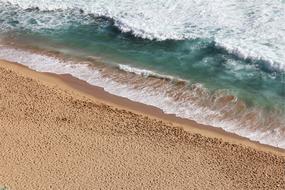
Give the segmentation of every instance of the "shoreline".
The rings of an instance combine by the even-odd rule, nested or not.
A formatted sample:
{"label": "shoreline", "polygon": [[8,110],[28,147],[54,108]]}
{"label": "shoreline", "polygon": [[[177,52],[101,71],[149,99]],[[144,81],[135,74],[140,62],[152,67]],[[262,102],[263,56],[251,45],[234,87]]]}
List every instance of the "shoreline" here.
{"label": "shoreline", "polygon": [[[192,124],[175,121],[175,117],[166,115],[154,108],[114,96],[106,94],[102,89],[87,88],[82,82],[70,76],[36,72],[18,64],[0,61],[0,182],[0,186],[9,189],[150,189],[278,189],[285,189],[285,154],[276,149],[238,138],[218,130]],[[91,95],[81,89],[92,91],[96,96]],[[117,100],[122,105],[116,105]],[[76,85],[71,88],[70,84]]]}
{"label": "shoreline", "polygon": [[69,74],[58,74],[47,72],[39,72],[31,69],[26,66],[19,63],[15,63],[3,60],[0,60],[0,64],[4,64],[5,66],[14,70],[20,69],[25,72],[33,74],[31,76],[35,75],[46,82],[51,83],[55,83],[61,88],[67,89],[88,97],[98,102],[101,102],[112,107],[119,109],[130,111],[140,115],[146,116],[153,119],[160,120],[173,125],[174,127],[183,128],[186,132],[196,133],[207,137],[221,139],[226,142],[245,146],[259,150],[276,154],[281,156],[285,156],[285,149],[261,143],[257,141],[250,140],[249,138],[243,137],[233,133],[225,131],[224,129],[198,123],[192,120],[178,117],[176,115],[164,113],[161,109],[154,106],[148,105],[138,102],[133,101],[127,98],[121,97],[110,93],[106,91],[101,87],[95,86],[90,84],[85,81],[76,78]]}
{"label": "shoreline", "polygon": [[[114,66],[106,67],[102,65],[101,61],[92,58],[91,62],[94,62],[94,66],[87,60],[87,64],[80,65],[80,61],[75,59],[70,65],[62,53],[57,55],[54,51],[41,52],[35,48],[29,47],[27,52],[24,47],[17,45],[16,48],[10,44],[3,49],[1,58],[13,62],[18,63],[34,70],[42,72],[47,72],[48,74],[57,73],[56,77],[63,73],[65,77],[61,76],[62,80],[70,84],[69,86],[80,89],[92,95],[92,88],[96,90],[104,88],[105,91],[118,96],[127,98],[133,101],[143,103],[139,105],[131,105],[127,107],[139,108],[149,104],[152,110],[159,109],[168,114],[168,118],[175,117],[172,121],[177,122],[179,117],[179,123],[184,118],[196,121],[204,126],[212,126],[221,132],[225,131],[234,136],[243,138],[263,144],[284,149],[284,130],[282,130],[283,122],[282,112],[279,113],[277,108],[267,110],[257,105],[252,106],[236,96],[224,89],[221,93],[217,90],[211,91],[206,87],[194,85],[182,82],[181,87],[179,82],[173,86],[171,80],[165,82],[155,77],[146,77],[146,79],[139,74],[134,74],[131,72],[122,70],[118,67]],[[41,63],[37,64],[37,59],[50,63],[46,65]],[[119,105],[125,98],[117,99],[115,104]],[[78,79],[83,81],[79,82],[68,76],[69,74]],[[149,95],[144,98],[140,98],[142,92]],[[196,122],[191,122],[182,122],[182,124],[196,124]],[[157,115],[162,119],[165,115],[161,113]],[[264,118],[263,123],[260,123],[260,118]],[[82,83],[74,87],[74,83]],[[141,90],[136,90],[136,88],[144,88]],[[158,89],[154,89],[156,85],[158,85]],[[83,82],[87,80],[89,84]],[[114,96],[109,96],[112,100]],[[138,82],[132,82],[133,79]],[[154,111],[151,115],[156,114]],[[200,94],[206,94],[201,96]],[[72,82],[67,81],[72,80]]]}

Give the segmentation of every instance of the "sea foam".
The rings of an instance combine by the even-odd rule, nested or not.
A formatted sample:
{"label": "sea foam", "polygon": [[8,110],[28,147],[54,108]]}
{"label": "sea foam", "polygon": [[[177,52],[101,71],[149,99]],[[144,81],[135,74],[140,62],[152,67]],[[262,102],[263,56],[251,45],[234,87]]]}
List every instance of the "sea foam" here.
{"label": "sea foam", "polygon": [[[44,72],[49,72],[59,74],[69,74],[77,78],[85,81],[92,85],[103,87],[107,92],[139,102],[157,107],[161,109],[168,114],[174,114],[179,117],[195,120],[199,123],[222,128],[225,130],[262,143],[271,145],[276,147],[285,148],[285,131],[284,126],[278,125],[272,128],[268,125],[260,128],[252,127],[251,122],[252,114],[256,117],[257,121],[264,119],[262,114],[257,110],[244,110],[242,115],[236,115],[239,117],[225,117],[225,114],[234,112],[234,107],[238,105],[238,99],[234,98],[230,98],[230,104],[220,106],[220,100],[226,97],[224,93],[217,93],[212,96],[209,95],[206,89],[200,84],[195,84],[190,86],[192,98],[184,97],[178,97],[169,95],[173,84],[152,88],[149,84],[139,89],[134,88],[131,81],[127,84],[118,82],[117,77],[102,75],[101,71],[93,67],[86,63],[81,63],[70,61],[47,55],[9,47],[0,46],[0,59],[17,62],[37,71]],[[151,75],[160,76],[165,76],[160,74],[137,68],[132,68],[126,65],[121,65],[120,68],[127,72],[129,72],[147,77]],[[209,100],[214,98],[213,107],[202,106],[195,100],[204,98]],[[138,85],[144,85],[143,82]]]}
{"label": "sea foam", "polygon": [[[53,28],[75,23],[76,22],[92,22],[92,19],[86,19],[86,15],[102,16],[110,18],[114,20],[114,24],[123,32],[130,32],[135,36],[152,40],[176,40],[195,39],[199,38],[212,40],[220,47],[242,58],[260,60],[265,61],[269,68],[285,70],[285,5],[284,1],[276,0],[265,0],[261,1],[255,0],[230,0],[226,1],[218,0],[159,0],[155,1],[151,0],[92,0],[86,1],[64,0],[0,0],[2,8],[12,5],[6,12],[19,8],[19,10],[13,11],[13,16],[18,13],[19,23],[15,24],[13,20],[5,25],[5,27],[21,27],[30,29]],[[4,20],[8,20],[7,16],[3,10],[1,16]],[[4,6],[2,2],[7,2]],[[35,9],[35,11],[30,11],[30,9]],[[51,14],[45,11],[51,11]]]}

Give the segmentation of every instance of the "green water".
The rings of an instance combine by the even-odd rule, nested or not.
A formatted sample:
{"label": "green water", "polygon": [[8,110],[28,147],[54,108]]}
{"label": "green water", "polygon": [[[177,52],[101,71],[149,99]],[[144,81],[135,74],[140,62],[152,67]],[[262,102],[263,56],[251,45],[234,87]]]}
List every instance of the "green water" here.
{"label": "green water", "polygon": [[[283,32],[278,30],[269,42],[267,38],[256,37],[251,34],[246,33],[249,26],[232,29],[212,26],[212,23],[203,23],[207,28],[195,26],[191,27],[191,22],[181,34],[179,28],[173,33],[159,33],[162,29],[167,28],[171,23],[153,28],[156,38],[151,38],[152,34],[146,33],[148,28],[153,26],[145,26],[146,31],[136,24],[140,19],[133,23],[131,18],[130,23],[136,26],[128,32],[123,32],[124,22],[105,16],[99,16],[95,14],[87,14],[81,9],[59,9],[42,11],[34,6],[26,9],[7,3],[0,2],[0,44],[8,44],[9,48],[14,47],[20,47],[21,53],[8,51],[3,48],[3,52],[8,52],[9,56],[2,53],[0,58],[6,58],[27,65],[32,62],[40,65],[42,60],[48,57],[38,57],[33,61],[34,54],[28,60],[22,59],[28,54],[20,54],[26,51],[37,52],[52,57],[63,57],[68,60],[87,61],[96,67],[100,61],[100,67],[117,68],[112,70],[112,79],[116,79],[120,65],[127,65],[129,69],[136,69],[136,71],[157,73],[159,80],[165,80],[164,77],[174,79],[165,83],[165,88],[145,87],[147,76],[140,77],[140,73],[136,79],[146,90],[142,92],[124,92],[133,87],[122,84],[116,84],[117,95],[122,95],[133,100],[159,107],[164,111],[183,117],[197,120],[202,123],[224,128],[229,131],[271,145],[285,148],[285,74],[282,49],[282,38],[278,41],[274,38]],[[217,101],[216,94],[221,94],[225,97],[230,96],[234,97],[244,104],[246,109],[236,112],[237,103],[232,101],[226,106],[217,110],[212,105]],[[177,88],[177,81],[186,81],[185,93],[197,95],[199,100],[183,101],[185,97],[168,97],[170,91]],[[78,73],[75,66],[72,72],[87,81],[96,74],[86,68]],[[207,91],[207,96],[204,97],[191,88],[195,85],[199,86]],[[182,38],[196,31],[205,34],[198,37]],[[48,62],[42,61],[47,65],[43,65],[45,71],[53,72],[53,66],[48,67]],[[252,48],[257,52],[261,52],[265,55],[249,56]],[[249,17],[249,23],[254,25],[257,21],[255,17]],[[105,83],[102,87],[109,90],[114,88]],[[228,42],[227,46],[221,46],[218,41]],[[244,33],[249,34],[241,39],[236,37]],[[201,108],[201,101],[209,103]],[[209,110],[209,117],[200,118],[201,114],[206,116]],[[242,15],[248,9],[240,10]],[[232,44],[235,49],[227,48]],[[173,36],[173,38],[163,38],[166,36]],[[269,21],[278,17],[270,17]],[[278,15],[284,12],[279,10]],[[282,22],[279,24],[282,30]],[[13,55],[19,55],[19,59]],[[127,81],[128,85],[133,81]],[[101,83],[97,81],[94,85]],[[144,97],[140,95],[144,92]],[[263,28],[259,29],[264,32]]]}
{"label": "green water", "polygon": [[[276,108],[284,110],[285,87],[282,81],[284,76],[284,72],[271,70],[264,66],[266,64],[259,60],[243,60],[233,55],[228,53],[224,50],[216,47],[214,42],[209,39],[201,39],[177,41],[172,40],[162,41],[154,41],[137,38],[128,33],[123,34],[108,20],[102,19],[91,25],[77,25],[58,30],[49,30],[38,33],[26,34],[20,33],[19,38],[25,38],[26,42],[33,45],[63,52],[67,54],[83,57],[94,56],[103,58],[105,64],[126,64],[138,68],[146,69],[154,71],[158,73],[169,75],[189,81],[191,83],[202,83],[207,88],[213,91],[223,89],[240,98],[250,105],[261,106],[267,109]],[[37,38],[37,45],[32,41]],[[44,42],[48,41],[48,43],[40,43],[41,39]]]}

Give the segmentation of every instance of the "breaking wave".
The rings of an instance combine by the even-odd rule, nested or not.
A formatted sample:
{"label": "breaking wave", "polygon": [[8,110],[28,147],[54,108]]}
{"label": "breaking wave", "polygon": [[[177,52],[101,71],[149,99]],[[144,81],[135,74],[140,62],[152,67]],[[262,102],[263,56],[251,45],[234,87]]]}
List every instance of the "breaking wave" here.
{"label": "breaking wave", "polygon": [[262,143],[271,145],[276,147],[285,148],[285,122],[282,113],[277,110],[273,111],[266,111],[261,108],[248,106],[229,91],[225,90],[218,90],[211,92],[201,84],[197,83],[189,83],[183,82],[173,83],[173,80],[178,81],[180,80],[151,71],[137,68],[126,65],[119,65],[117,72],[113,67],[105,67],[98,69],[93,63],[89,63],[85,61],[79,62],[78,61],[66,60],[58,55],[53,56],[45,54],[42,52],[33,52],[4,46],[0,46],[0,59],[16,62],[20,63],[34,70],[42,72],[49,72],[59,74],[68,74],[94,85],[102,87],[107,91],[113,94],[127,98],[131,100],[154,106],[162,109],[165,113],[174,114],[179,117],[184,118],[191,119],[203,124],[219,127],[225,130]]}
{"label": "breaking wave", "polygon": [[92,0],[86,1],[64,0],[0,0],[0,15],[1,17],[0,26],[12,28],[16,27],[33,30],[52,29],[63,27],[67,27],[74,24],[86,24],[94,22],[94,17],[98,17],[102,16],[107,18],[112,19],[113,24],[123,32],[129,32],[138,37],[153,40],[178,40],[201,39],[208,39],[216,43],[217,47],[221,47],[227,51],[243,59],[247,59],[260,60],[265,62],[269,69],[285,71],[285,5],[284,1],[278,0],[265,0],[261,1],[255,0],[230,0],[226,1],[216,0],[199,1],[193,0],[159,0],[155,1],[151,0]]}

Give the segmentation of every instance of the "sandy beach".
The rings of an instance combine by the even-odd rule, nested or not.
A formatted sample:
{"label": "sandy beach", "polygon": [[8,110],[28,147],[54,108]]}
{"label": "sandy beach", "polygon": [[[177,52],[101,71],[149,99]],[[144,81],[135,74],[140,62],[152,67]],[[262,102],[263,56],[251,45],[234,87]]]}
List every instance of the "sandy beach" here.
{"label": "sandy beach", "polygon": [[132,102],[128,100],[110,95],[95,87],[93,88],[69,76],[59,76],[35,72],[17,64],[0,61],[0,68],[0,187],[6,187],[11,190],[18,189],[281,189],[285,189],[285,155],[283,150],[259,144],[208,126],[201,126],[191,121],[187,121],[163,114],[160,110]]}

